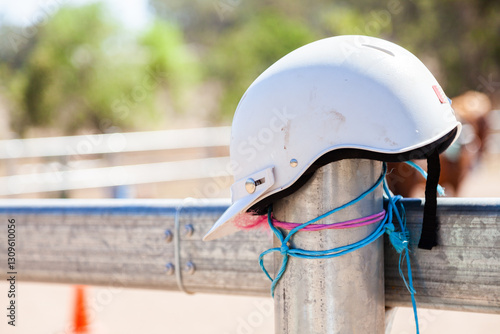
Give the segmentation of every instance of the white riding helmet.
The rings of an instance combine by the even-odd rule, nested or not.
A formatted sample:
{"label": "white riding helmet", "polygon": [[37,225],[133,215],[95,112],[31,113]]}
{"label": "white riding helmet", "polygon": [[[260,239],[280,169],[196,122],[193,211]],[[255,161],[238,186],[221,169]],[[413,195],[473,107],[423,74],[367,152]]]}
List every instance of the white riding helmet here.
{"label": "white riding helmet", "polygon": [[338,36],[317,41],[304,46],[283,57],[261,74],[251,85],[241,99],[234,115],[230,145],[230,154],[235,181],[231,188],[232,204],[217,221],[204,238],[209,241],[239,231],[233,220],[237,214],[250,210],[264,212],[265,207],[274,201],[291,193],[303,185],[316,169],[330,162],[346,158],[363,158],[387,161],[401,161],[426,158],[433,152],[442,153],[458,136],[462,126],[456,119],[448,99],[436,80],[423,63],[407,50],[395,44],[381,39],[364,36]]}

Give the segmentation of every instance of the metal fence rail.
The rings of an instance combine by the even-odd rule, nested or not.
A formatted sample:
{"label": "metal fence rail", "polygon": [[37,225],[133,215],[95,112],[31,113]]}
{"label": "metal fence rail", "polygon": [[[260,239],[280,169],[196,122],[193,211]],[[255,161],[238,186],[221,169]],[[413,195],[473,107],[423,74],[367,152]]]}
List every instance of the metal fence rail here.
{"label": "metal fence rail", "polygon": [[[0,204],[0,219],[5,222],[13,217],[16,222],[18,280],[30,281],[124,286],[176,290],[183,289],[194,292],[268,296],[270,283],[261,272],[257,262],[259,253],[273,245],[268,231],[239,232],[231,237],[209,242],[201,242],[202,238],[214,221],[229,205],[229,200],[31,200],[3,200]],[[438,200],[438,212],[440,219],[439,246],[430,251],[417,249],[415,244],[410,245],[417,302],[423,307],[500,313],[500,199],[475,199],[445,198]],[[387,306],[410,306],[410,299],[398,270],[398,255],[385,243],[385,290]],[[405,204],[412,241],[418,240],[419,228],[422,216],[422,202],[417,199],[406,199]],[[6,245],[7,233],[0,232],[0,244]],[[5,272],[1,272],[0,278],[5,279]],[[266,265],[272,267],[272,259]]]}

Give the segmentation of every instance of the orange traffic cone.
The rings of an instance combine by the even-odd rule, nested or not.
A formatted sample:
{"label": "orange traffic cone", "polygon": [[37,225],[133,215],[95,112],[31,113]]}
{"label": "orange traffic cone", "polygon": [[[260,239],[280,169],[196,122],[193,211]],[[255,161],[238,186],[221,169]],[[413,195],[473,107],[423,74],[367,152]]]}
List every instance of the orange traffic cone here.
{"label": "orange traffic cone", "polygon": [[86,307],[85,286],[79,285],[75,287],[75,299],[73,319],[73,329],[75,334],[85,333],[89,333],[88,328],[88,320]]}

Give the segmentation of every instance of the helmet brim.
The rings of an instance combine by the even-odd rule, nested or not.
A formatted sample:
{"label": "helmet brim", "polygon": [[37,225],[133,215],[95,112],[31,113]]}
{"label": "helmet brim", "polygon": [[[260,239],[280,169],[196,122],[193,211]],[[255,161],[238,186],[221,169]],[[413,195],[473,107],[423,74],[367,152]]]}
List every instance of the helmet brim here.
{"label": "helmet brim", "polygon": [[213,226],[203,238],[203,241],[208,241],[220,238],[234,233],[241,230],[235,225],[230,222],[240,213],[246,211],[255,203],[256,199],[254,196],[246,196],[231,204],[231,205],[221,216],[215,223]]}
{"label": "helmet brim", "polygon": [[[253,205],[271,188],[275,181],[274,178],[274,166],[270,166],[250,175],[249,178],[244,178],[237,181],[232,185],[231,190],[233,200],[231,205],[216,222],[203,239],[205,241],[216,239],[233,233],[239,230],[237,226],[231,222],[240,212],[245,212]],[[260,181],[252,193],[248,193],[245,189],[245,184],[249,180],[256,180]]]}

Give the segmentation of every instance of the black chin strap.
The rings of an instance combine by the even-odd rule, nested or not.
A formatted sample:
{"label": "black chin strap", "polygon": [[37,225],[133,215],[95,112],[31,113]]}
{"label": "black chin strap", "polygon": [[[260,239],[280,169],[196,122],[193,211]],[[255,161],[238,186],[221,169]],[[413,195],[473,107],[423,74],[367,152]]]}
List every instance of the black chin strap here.
{"label": "black chin strap", "polygon": [[430,250],[437,245],[437,240],[438,220],[436,215],[437,201],[437,189],[440,173],[440,165],[439,154],[437,150],[434,150],[428,158],[427,161],[427,173],[428,173],[425,192],[425,202],[423,220],[421,235],[418,248]]}

